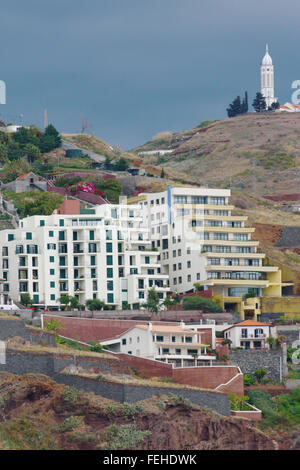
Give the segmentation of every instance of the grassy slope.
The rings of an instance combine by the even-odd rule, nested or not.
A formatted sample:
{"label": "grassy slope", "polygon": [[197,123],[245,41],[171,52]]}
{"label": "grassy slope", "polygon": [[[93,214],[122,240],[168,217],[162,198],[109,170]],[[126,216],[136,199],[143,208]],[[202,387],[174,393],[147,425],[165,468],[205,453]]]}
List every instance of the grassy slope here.
{"label": "grassy slope", "polygon": [[142,158],[145,164],[159,164],[167,170],[171,169],[185,175],[189,180],[202,184],[207,183],[211,186],[227,188],[231,179],[233,187],[240,184],[245,191],[263,194],[294,192],[299,191],[299,179],[296,172],[300,167],[300,114],[283,114],[275,113],[268,115],[251,114],[215,122],[206,127],[193,129],[174,134],[164,141],[152,141],[132,151],[137,152],[164,148],[174,150],[173,154],[163,157],[147,156]]}

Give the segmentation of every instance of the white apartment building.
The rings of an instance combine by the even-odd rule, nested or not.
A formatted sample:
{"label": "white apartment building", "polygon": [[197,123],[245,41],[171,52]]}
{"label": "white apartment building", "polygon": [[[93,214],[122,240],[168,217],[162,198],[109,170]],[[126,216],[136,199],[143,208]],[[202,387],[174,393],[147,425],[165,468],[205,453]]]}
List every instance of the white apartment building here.
{"label": "white apartment building", "polygon": [[256,229],[246,226],[247,217],[233,214],[234,206],[229,203],[230,190],[224,189],[199,188],[191,187],[173,187],[169,186],[166,192],[154,193],[143,193],[136,197],[130,199],[129,203],[139,204],[143,211],[144,219],[148,225],[153,249],[157,248],[160,253],[160,260],[163,267],[163,272],[169,276],[171,291],[182,293],[194,291],[194,283],[200,283],[204,290],[211,289],[214,295],[218,297],[224,307],[245,314],[256,317],[260,312],[259,299],[255,302],[243,302],[244,295],[253,295],[258,298],[264,295],[271,296],[281,296],[282,287],[290,285],[281,283],[281,272],[278,267],[263,265],[265,254],[258,251],[259,242],[251,239],[251,235]]}
{"label": "white apartment building", "polygon": [[[173,363],[177,366],[182,367],[185,365],[211,365],[216,358],[210,351],[210,347],[215,348],[215,326],[214,322],[203,325],[185,325],[184,321],[179,324],[170,325],[152,324],[150,321],[148,325],[142,324],[138,324],[116,337],[102,341],[101,344],[109,347],[112,351],[122,353],[131,354],[140,357],[158,360],[165,362]],[[208,330],[210,331],[209,337],[210,344],[207,340],[207,334]]]}
{"label": "white apartment building", "polygon": [[146,301],[149,288],[155,287],[161,300],[164,300],[168,291],[168,276],[162,273],[158,257],[159,253],[151,249],[148,227],[144,223],[139,206],[115,205],[107,204],[90,209],[81,210],[79,201],[65,200],[61,209],[48,216],[33,216],[21,219],[18,229],[0,231],[1,275],[4,280],[3,289],[15,300],[20,300],[21,293],[28,293],[33,300],[34,306],[45,307],[54,310],[60,307],[59,298],[65,294],[77,297],[82,305],[88,300],[98,298],[114,308],[122,308],[126,303],[137,309]]}
{"label": "white apartment building", "polygon": [[231,344],[232,347],[242,347],[245,349],[269,349],[269,345],[266,339],[271,336],[274,338],[278,338],[277,329],[275,325],[274,327],[270,324],[262,322],[258,322],[251,320],[247,320],[242,322],[232,325],[224,330],[224,335],[225,339],[229,339],[232,343]]}

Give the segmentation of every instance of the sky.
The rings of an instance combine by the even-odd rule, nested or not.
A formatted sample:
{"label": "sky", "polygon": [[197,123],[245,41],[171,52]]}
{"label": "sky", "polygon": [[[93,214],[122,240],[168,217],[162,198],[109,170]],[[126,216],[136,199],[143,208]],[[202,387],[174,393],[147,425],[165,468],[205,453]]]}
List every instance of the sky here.
{"label": "sky", "polygon": [[76,133],[81,131],[81,118],[86,118],[93,125],[89,132],[124,150],[130,149],[151,140],[158,132],[167,131],[175,132],[197,126],[201,121],[227,118],[226,108],[235,97],[248,91],[250,105],[260,86],[260,64],[267,42],[275,69],[275,94],[281,104],[291,100],[293,80],[300,80],[299,41],[300,0],[288,0],[276,3],[272,0],[144,0],[52,0],[48,2],[37,0],[16,0],[1,4],[0,29],[0,79],[6,82],[6,104],[0,104],[1,118],[8,122],[36,125],[43,129],[44,109],[47,109],[48,119],[60,132]]}

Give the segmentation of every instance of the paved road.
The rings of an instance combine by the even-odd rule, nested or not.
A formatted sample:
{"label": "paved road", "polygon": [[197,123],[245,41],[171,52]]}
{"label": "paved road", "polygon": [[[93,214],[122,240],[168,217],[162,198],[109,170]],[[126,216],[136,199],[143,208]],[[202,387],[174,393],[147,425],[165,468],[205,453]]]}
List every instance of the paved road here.
{"label": "paved road", "polygon": [[65,140],[62,140],[62,144],[61,147],[65,150],[80,150],[85,154],[89,155],[92,159],[99,163],[101,163],[105,161],[105,157],[104,155],[100,155],[94,152],[87,150]]}

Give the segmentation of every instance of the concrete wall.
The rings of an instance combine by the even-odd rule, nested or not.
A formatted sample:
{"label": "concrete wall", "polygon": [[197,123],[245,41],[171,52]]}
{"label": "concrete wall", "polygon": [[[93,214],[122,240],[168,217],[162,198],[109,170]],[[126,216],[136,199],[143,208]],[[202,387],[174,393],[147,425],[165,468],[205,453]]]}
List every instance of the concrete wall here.
{"label": "concrete wall", "polygon": [[[138,385],[130,385],[99,381],[95,379],[60,373],[59,371],[73,362],[70,356],[55,356],[51,354],[45,353],[38,354],[30,352],[18,351],[8,349],[6,353],[6,364],[0,364],[0,371],[7,371],[17,374],[24,374],[28,372],[39,373],[47,375],[57,382],[91,392],[122,403],[126,401],[132,403],[149,398],[158,394],[167,394],[171,393],[180,395],[194,403],[201,406],[205,406],[222,414],[228,416],[230,415],[229,402],[228,395],[220,392],[184,389],[157,387]],[[82,357],[78,357],[78,365],[84,363],[85,367],[91,364],[101,364],[102,368],[107,364],[108,359],[100,360],[95,357],[95,362],[90,358]],[[116,360],[111,360],[110,367],[107,365],[107,371],[112,371],[113,363],[121,363]]]}
{"label": "concrete wall", "polygon": [[12,319],[5,319],[0,317],[0,340],[5,340],[11,338],[15,336],[19,336],[27,340],[30,340],[29,333],[23,321],[17,318],[12,317]]}

